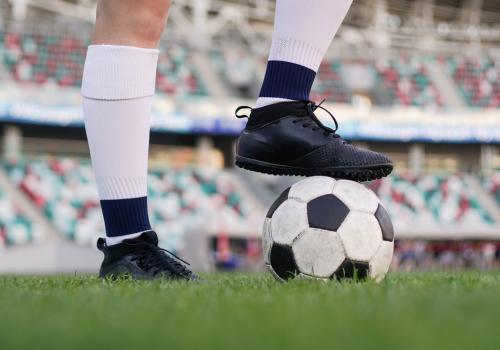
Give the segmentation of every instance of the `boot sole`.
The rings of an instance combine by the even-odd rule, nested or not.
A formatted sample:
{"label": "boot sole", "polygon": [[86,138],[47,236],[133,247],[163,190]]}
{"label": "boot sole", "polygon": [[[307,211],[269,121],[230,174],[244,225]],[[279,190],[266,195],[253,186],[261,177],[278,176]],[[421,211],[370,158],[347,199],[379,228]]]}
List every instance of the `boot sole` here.
{"label": "boot sole", "polygon": [[334,178],[353,180],[359,182],[375,180],[388,176],[393,171],[393,165],[389,163],[370,165],[363,167],[338,167],[316,168],[306,168],[296,167],[265,162],[240,156],[237,155],[235,161],[236,166],[248,170],[272,175],[289,176],[326,176]]}

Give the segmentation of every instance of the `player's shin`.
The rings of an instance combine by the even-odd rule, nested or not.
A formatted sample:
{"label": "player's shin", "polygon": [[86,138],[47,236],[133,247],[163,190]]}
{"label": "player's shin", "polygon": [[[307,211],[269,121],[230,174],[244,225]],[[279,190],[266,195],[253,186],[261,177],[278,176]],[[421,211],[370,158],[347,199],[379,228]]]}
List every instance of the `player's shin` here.
{"label": "player's shin", "polygon": [[109,244],[119,243],[123,239],[138,236],[140,233],[151,229],[147,211],[147,169],[151,105],[155,87],[155,79],[158,50],[123,46],[103,45],[91,45],[88,51],[84,72],[82,88],[85,125],[103,213]]}

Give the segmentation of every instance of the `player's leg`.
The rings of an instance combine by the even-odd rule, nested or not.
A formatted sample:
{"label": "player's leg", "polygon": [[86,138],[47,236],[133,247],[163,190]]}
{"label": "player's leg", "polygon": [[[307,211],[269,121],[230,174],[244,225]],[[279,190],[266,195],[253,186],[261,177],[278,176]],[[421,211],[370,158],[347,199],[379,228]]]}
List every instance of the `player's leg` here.
{"label": "player's leg", "polygon": [[277,0],[274,33],[266,72],[256,108],[252,110],[249,121],[238,142],[236,164],[247,169],[275,174],[294,175],[326,175],[357,180],[368,180],[388,175],[392,169],[392,162],[384,155],[355,147],[346,143],[332,130],[322,125],[313,113],[319,107],[309,100],[309,94],[317,71],[328,48],[353,0]]}
{"label": "player's leg", "polygon": [[82,86],[84,119],[106,230],[107,239],[99,239],[98,246],[106,255],[101,270],[101,276],[105,276],[126,273],[139,278],[148,278],[158,276],[192,278],[192,274],[172,257],[161,252],[157,245],[157,237],[150,227],[147,206],[147,170],[150,124],[150,115],[155,86],[156,70],[158,54],[157,46],[167,18],[169,0],[99,0],[93,44],[89,46],[84,70]]}
{"label": "player's leg", "polygon": [[296,100],[309,100],[309,96],[314,79],[323,58],[351,5],[352,0],[314,0],[310,1],[298,0],[285,1],[277,0],[273,38],[270,50],[266,72],[259,96],[256,104],[257,108],[275,103]]}

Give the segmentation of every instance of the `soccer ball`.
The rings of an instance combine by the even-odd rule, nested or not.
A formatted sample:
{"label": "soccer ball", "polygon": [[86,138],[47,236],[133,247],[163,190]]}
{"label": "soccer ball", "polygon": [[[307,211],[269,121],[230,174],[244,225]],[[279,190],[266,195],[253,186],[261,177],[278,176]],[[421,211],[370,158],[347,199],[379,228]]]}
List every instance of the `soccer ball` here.
{"label": "soccer ball", "polygon": [[394,240],[394,231],[389,215],[374,192],[356,182],[320,176],[307,178],[286,189],[270,207],[263,228],[263,253],[265,262],[274,276],[281,281],[297,277],[321,279],[342,279],[346,278],[382,280],[388,271],[393,256]]}

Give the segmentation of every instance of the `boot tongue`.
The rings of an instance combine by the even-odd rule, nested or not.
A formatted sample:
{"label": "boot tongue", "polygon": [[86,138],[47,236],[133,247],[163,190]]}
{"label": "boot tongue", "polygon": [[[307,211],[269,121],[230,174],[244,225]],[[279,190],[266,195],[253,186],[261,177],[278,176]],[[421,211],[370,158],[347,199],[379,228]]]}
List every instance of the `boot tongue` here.
{"label": "boot tongue", "polygon": [[158,245],[158,239],[157,234],[153,231],[145,231],[137,238],[144,241],[145,241],[156,246]]}
{"label": "boot tongue", "polygon": [[247,124],[248,127],[258,126],[264,124],[272,122],[286,116],[295,116],[300,117],[309,115],[306,107],[307,105],[307,101],[293,101],[289,102],[283,102],[270,105],[258,108],[252,110],[250,117]]}

